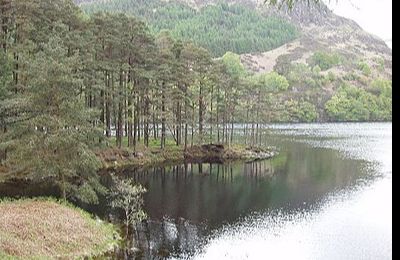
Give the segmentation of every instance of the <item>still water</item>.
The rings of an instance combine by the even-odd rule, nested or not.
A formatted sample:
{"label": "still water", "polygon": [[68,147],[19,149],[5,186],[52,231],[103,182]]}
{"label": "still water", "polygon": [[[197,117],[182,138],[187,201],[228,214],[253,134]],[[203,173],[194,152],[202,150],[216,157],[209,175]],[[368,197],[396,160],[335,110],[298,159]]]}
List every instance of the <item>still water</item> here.
{"label": "still water", "polygon": [[[139,254],[117,253],[111,258],[140,259],[320,259],[392,259],[392,123],[344,123],[340,124],[289,124],[271,125],[267,143],[280,149],[280,154],[275,159],[250,163],[238,162],[223,164],[190,164],[159,168],[142,171],[126,170],[124,174],[145,186],[148,191],[145,196],[145,208],[150,220],[138,226],[138,231],[130,240],[142,250]],[[99,206],[85,208],[105,218],[115,218],[115,214],[104,200]],[[14,187],[1,187],[3,193],[12,195]],[[26,191],[32,195],[42,195],[43,189]]]}
{"label": "still water", "polygon": [[238,162],[224,165],[192,164],[151,170],[146,172],[126,172],[128,176],[143,184],[149,190],[145,197],[145,207],[151,219],[147,225],[142,225],[135,239],[142,250],[144,258],[197,259],[392,259],[392,123],[353,123],[348,124],[322,124],[272,125],[268,143],[280,148],[280,155],[272,160],[253,163]]}

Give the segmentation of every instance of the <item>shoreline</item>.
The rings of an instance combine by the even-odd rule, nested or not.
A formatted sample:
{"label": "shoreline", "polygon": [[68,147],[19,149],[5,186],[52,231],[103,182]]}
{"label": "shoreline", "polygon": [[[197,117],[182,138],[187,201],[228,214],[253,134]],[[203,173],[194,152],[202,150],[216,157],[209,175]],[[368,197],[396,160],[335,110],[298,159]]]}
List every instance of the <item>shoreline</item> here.
{"label": "shoreline", "polygon": [[[162,150],[158,147],[145,148],[140,146],[135,153],[133,149],[125,148],[118,149],[114,147],[106,149],[98,149],[95,153],[101,161],[102,166],[98,171],[99,177],[106,173],[114,171],[120,173],[127,170],[140,171],[147,170],[156,167],[166,167],[188,163],[212,163],[221,164],[231,162],[240,161],[244,163],[248,163],[261,160],[267,160],[275,157],[280,154],[277,149],[272,147],[258,148],[247,147],[240,145],[232,145],[230,149],[222,145],[212,145],[194,146],[190,148],[185,152],[183,147],[169,146]],[[29,193],[30,187],[39,186],[43,185],[43,188],[49,189],[49,192],[43,195],[53,195],[57,188],[52,186],[48,186],[48,182],[44,179],[36,182],[25,174],[16,175],[4,168],[0,168],[0,188],[5,189],[5,194],[11,197],[18,197],[22,190]]]}
{"label": "shoreline", "polygon": [[260,160],[265,160],[270,159],[278,155],[277,149],[272,147],[258,148],[260,147],[249,147],[238,145],[234,145],[230,147],[225,147],[224,145],[212,144],[207,145],[197,145],[189,148],[185,151],[183,147],[168,147],[163,150],[156,148],[143,148],[136,152],[131,149],[123,148],[120,149],[116,148],[103,149],[95,152],[102,162],[103,166],[100,171],[116,170],[128,168],[133,168],[139,170],[154,167],[167,166],[188,163],[223,163],[235,161],[244,161],[247,163]]}

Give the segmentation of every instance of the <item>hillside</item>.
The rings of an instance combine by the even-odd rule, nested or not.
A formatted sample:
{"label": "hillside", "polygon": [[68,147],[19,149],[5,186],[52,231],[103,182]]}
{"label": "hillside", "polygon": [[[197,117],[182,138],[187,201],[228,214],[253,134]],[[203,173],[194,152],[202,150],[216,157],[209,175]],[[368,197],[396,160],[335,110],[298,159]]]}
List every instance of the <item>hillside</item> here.
{"label": "hillside", "polygon": [[219,1],[212,5],[200,4],[200,1],[173,1],[153,0],[141,1],[119,0],[111,1],[93,1],[81,4],[82,9],[89,13],[105,10],[113,12],[122,12],[133,15],[142,19],[147,22],[154,33],[158,33],[163,30],[170,30],[175,37],[185,40],[192,40],[197,44],[211,51],[215,58],[223,55],[228,51],[232,51],[239,54],[256,51],[266,51],[271,50],[298,37],[298,33],[294,26],[283,19],[279,19],[276,15],[267,16],[263,16],[250,5],[236,4],[231,5],[224,2]]}
{"label": "hillside", "polygon": [[[350,59],[364,58],[372,60],[379,57],[384,59],[387,69],[387,76],[391,77],[391,69],[392,53],[391,49],[387,47],[384,41],[372,35],[367,33],[353,21],[336,15],[324,5],[315,5],[310,8],[305,4],[298,3],[290,12],[288,9],[278,10],[271,8],[262,10],[264,15],[269,15],[274,14],[287,20],[296,25],[301,32],[301,37],[270,52],[260,53],[256,56],[250,55],[244,55],[248,59],[260,62],[260,66],[255,66],[254,70],[263,71],[270,71],[276,63],[277,57],[287,54],[292,62],[303,62],[315,52],[324,50],[325,51],[336,52]],[[268,62],[267,67],[263,68],[263,62]],[[371,60],[369,65],[375,65]]]}
{"label": "hillside", "polygon": [[[241,55],[241,59],[246,68],[256,73],[267,73],[273,71],[277,71],[292,79],[291,88],[282,98],[286,100],[295,99],[305,99],[316,105],[319,111],[321,121],[329,120],[326,110],[326,103],[339,89],[344,84],[356,87],[367,92],[373,92],[379,82],[385,82],[391,85],[392,73],[392,50],[379,38],[366,32],[353,21],[336,15],[324,5],[315,5],[310,7],[305,4],[298,3],[291,11],[286,9],[278,10],[271,8],[262,10],[264,15],[275,14],[297,25],[302,35],[295,40],[271,51],[260,53],[253,53]],[[313,69],[316,63],[314,58],[319,54],[320,58],[332,56],[337,56],[339,60],[336,64],[331,64],[314,76]],[[321,76],[331,80],[327,82],[320,82]],[[391,95],[390,98],[390,105],[387,106],[391,113]],[[295,80],[296,76],[301,76],[302,80]]]}
{"label": "hillside", "polygon": [[[261,74],[277,72],[288,80],[290,86],[287,91],[275,95],[277,105],[269,119],[273,121],[346,121],[391,120],[392,50],[386,46],[384,41],[366,32],[353,21],[336,15],[323,4],[309,4],[298,2],[293,9],[270,7],[257,0],[227,0],[222,2],[215,0],[187,0],[165,1],[160,0],[140,1],[114,0],[102,1],[81,1],[81,7],[89,13],[100,10],[121,11],[141,17],[149,22],[154,32],[169,28],[176,37],[193,41],[203,47],[207,48],[216,56],[222,56],[225,52],[230,51],[241,54],[240,60],[250,73]],[[355,107],[346,105],[350,101]],[[385,113],[376,113],[377,110]]]}

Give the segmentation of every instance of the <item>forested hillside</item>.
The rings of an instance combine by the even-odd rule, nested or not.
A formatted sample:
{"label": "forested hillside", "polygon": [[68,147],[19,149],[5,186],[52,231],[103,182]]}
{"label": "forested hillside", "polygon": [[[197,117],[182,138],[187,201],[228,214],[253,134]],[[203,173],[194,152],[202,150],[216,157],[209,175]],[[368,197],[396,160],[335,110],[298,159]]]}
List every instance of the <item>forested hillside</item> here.
{"label": "forested hillside", "polygon": [[148,23],[154,33],[157,33],[164,29],[170,30],[173,36],[183,40],[191,40],[200,46],[208,49],[216,58],[230,51],[241,54],[251,52],[261,52],[270,50],[280,46],[296,38],[298,33],[294,26],[284,20],[273,15],[265,17],[260,15],[256,10],[246,6],[238,4],[228,4],[221,1],[213,5],[207,5],[202,8],[196,9],[183,3],[172,1],[168,2],[160,0],[134,1],[125,0],[115,0],[111,1],[94,1],[81,5],[82,9],[89,13],[106,10],[112,12],[121,12],[141,18]]}
{"label": "forested hillside", "polygon": [[271,107],[268,117],[268,121],[278,122],[347,121],[391,120],[392,109],[391,84],[391,52],[382,41],[366,33],[352,21],[334,15],[324,4],[310,5],[299,3],[290,11],[285,5],[282,9],[266,6],[256,0],[196,1],[163,1],[159,0],[141,1],[110,0],[112,1],[88,1],[80,6],[88,12],[103,11],[122,12],[138,16],[148,21],[153,32],[158,32],[163,29],[169,29],[175,38],[191,40],[211,51],[213,55],[222,56],[228,51],[241,54],[240,61],[247,70],[248,75],[256,74],[263,75],[275,72],[289,81],[289,87],[285,90],[270,97],[276,105]]}

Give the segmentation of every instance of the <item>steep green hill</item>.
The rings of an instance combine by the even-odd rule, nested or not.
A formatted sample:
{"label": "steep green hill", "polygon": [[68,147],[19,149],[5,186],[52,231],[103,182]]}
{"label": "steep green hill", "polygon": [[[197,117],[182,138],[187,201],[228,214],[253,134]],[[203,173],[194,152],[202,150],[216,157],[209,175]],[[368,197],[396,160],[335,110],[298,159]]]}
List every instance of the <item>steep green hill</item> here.
{"label": "steep green hill", "polygon": [[296,38],[298,33],[294,26],[282,19],[272,16],[263,16],[256,10],[240,4],[229,4],[221,2],[196,9],[186,4],[178,2],[169,2],[158,0],[140,0],[136,1],[126,0],[112,0],[108,1],[91,1],[81,4],[82,9],[89,13],[93,13],[97,11],[124,12],[144,19],[155,33],[159,32],[164,29],[171,30],[174,36],[184,40],[192,40],[197,44],[211,51],[215,57],[221,56],[229,51],[241,54],[251,52],[261,52],[271,50],[280,46]]}

